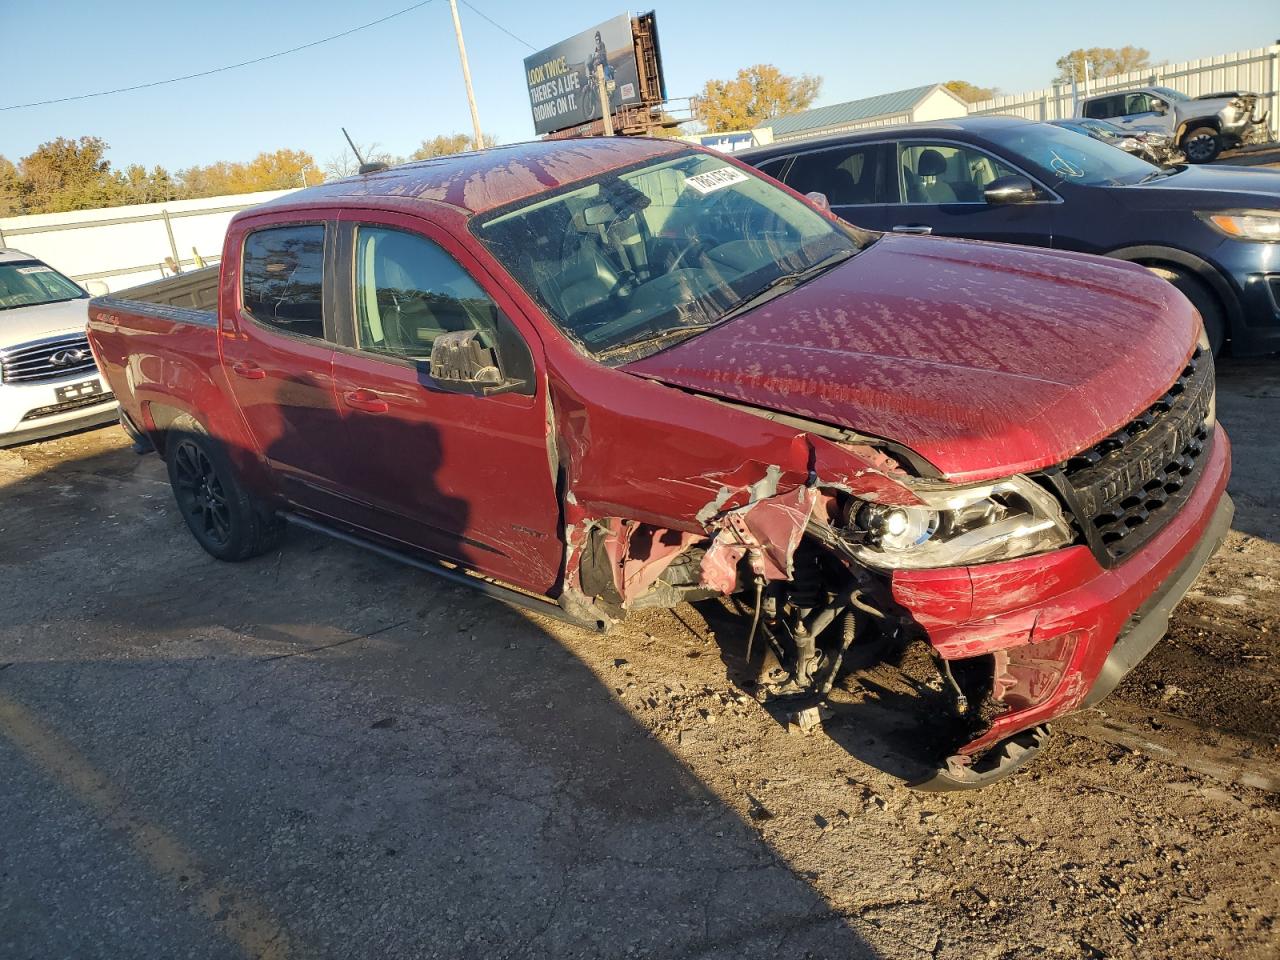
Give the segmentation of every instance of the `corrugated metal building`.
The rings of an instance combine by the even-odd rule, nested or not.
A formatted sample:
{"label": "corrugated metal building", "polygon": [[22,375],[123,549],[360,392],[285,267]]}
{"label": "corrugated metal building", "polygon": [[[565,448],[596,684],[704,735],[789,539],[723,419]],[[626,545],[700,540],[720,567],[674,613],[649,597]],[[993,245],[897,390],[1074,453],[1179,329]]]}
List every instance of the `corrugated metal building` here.
{"label": "corrugated metal building", "polygon": [[783,141],[837,133],[869,127],[961,117],[967,114],[967,103],[940,84],[932,84],[808,110],[782,117],[769,124],[773,141]]}

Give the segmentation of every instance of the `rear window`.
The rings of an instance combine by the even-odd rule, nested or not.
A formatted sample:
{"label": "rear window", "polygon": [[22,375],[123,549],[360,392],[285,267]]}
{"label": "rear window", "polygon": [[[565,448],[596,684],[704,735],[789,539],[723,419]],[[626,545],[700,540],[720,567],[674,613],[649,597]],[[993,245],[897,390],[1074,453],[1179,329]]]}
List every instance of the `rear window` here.
{"label": "rear window", "polygon": [[320,224],[263,229],[250,234],[245,241],[242,264],[242,301],[244,309],[257,321],[291,334],[324,339],[323,294],[325,227]]}
{"label": "rear window", "polygon": [[1083,112],[1086,117],[1097,119],[1107,119],[1119,115],[1123,109],[1123,97],[1113,96],[1100,98],[1085,103]]}

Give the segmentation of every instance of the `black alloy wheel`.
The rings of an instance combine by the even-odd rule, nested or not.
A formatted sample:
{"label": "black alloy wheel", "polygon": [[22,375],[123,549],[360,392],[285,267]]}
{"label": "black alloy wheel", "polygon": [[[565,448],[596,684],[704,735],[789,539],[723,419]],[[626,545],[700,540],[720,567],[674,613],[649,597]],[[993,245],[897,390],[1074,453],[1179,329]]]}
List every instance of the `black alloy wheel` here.
{"label": "black alloy wheel", "polygon": [[225,548],[232,538],[232,520],[230,507],[223,483],[211,459],[193,440],[183,439],[174,450],[174,491],[179,506],[191,530],[201,542]]}

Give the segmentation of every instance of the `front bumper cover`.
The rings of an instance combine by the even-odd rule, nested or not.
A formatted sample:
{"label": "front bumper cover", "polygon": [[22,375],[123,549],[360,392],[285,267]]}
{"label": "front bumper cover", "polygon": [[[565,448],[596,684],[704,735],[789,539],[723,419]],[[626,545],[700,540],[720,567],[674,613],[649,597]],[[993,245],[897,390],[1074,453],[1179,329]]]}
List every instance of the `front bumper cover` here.
{"label": "front bumper cover", "polygon": [[1109,695],[1122,680],[1143,660],[1166,633],[1173,610],[1183,598],[1200,572],[1217,550],[1230,530],[1235,510],[1231,497],[1224,493],[1198,546],[1160,588],[1129,620],[1119,635],[1096,680],[1081,704],[1081,708],[1093,706]]}

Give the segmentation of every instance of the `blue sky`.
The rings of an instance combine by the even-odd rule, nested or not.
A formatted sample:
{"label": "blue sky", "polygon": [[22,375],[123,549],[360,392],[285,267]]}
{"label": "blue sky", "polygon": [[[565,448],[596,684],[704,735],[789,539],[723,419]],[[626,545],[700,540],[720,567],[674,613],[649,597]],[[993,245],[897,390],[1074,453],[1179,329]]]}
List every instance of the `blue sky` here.
{"label": "blue sky", "polygon": [[[957,77],[1014,92],[1049,84],[1057,57],[1073,47],[1142,45],[1158,60],[1176,61],[1266,45],[1280,36],[1275,0],[1240,0],[1219,6],[1199,2],[1043,4],[1008,2],[967,3],[740,0],[654,0],[632,11],[657,9],[669,95],[693,95],[708,78],[732,76],[740,67],[763,61],[825,78],[819,105]],[[0,112],[0,154],[16,159],[51,137],[97,135],[108,141],[117,168],[133,162],[177,168],[221,160],[245,160],[262,151],[285,147],[308,149],[321,165],[341,151],[344,124],[360,142],[376,141],[393,153],[406,153],[426,137],[470,129],[447,0],[435,0],[428,6],[338,41],[269,62],[203,79],[62,105]],[[163,4],[93,0],[0,1],[4,68],[0,76],[0,106],[146,82],[243,60],[333,34],[408,6],[412,0],[290,0]],[[505,143],[533,136],[521,60],[531,51],[460,4],[482,125]],[[469,0],[474,6],[539,49],[626,10],[620,2],[536,3],[529,0]]]}

